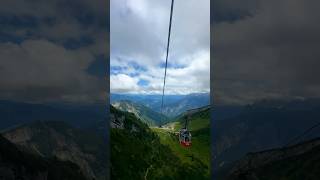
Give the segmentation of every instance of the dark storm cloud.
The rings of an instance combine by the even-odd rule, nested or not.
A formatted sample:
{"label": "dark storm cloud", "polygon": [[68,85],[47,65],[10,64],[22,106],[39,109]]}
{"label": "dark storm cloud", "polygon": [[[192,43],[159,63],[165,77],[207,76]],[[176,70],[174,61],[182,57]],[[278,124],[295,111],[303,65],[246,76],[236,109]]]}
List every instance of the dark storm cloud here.
{"label": "dark storm cloud", "polygon": [[[258,5],[249,8],[245,11],[255,13],[245,18],[237,18],[231,22],[229,19],[221,19],[213,24],[213,40],[214,46],[213,59],[213,84],[217,103],[250,103],[260,99],[271,98],[281,98],[283,99],[320,97],[320,71],[318,70],[320,66],[320,53],[319,49],[320,41],[320,25],[318,21],[320,17],[320,13],[317,8],[320,4],[320,2],[308,0],[307,1],[297,0],[257,0],[252,3]],[[227,8],[222,7],[218,12],[226,9],[225,15],[230,13],[230,3]],[[241,11],[234,10],[233,14],[238,17],[242,17]]]}
{"label": "dark storm cloud", "polygon": [[232,22],[249,17],[253,16],[256,11],[258,7],[258,1],[256,0],[244,0],[240,1],[230,0],[216,0],[212,2],[212,6],[210,6],[214,9],[212,12],[211,16],[215,23],[224,22]]}
{"label": "dark storm cloud", "polygon": [[107,66],[108,46],[108,10],[107,1],[95,0],[54,0],[44,1],[34,0],[30,1],[10,0],[0,2],[0,23],[1,27],[0,32],[0,99],[43,102],[54,101],[91,102],[105,101],[107,85],[101,68],[95,67],[97,62],[101,65],[102,58]]}

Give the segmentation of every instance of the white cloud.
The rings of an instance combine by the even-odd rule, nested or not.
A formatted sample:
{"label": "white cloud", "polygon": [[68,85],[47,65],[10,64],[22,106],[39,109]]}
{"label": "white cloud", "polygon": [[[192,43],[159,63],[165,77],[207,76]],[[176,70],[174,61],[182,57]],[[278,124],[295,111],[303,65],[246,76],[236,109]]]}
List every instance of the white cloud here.
{"label": "white cloud", "polygon": [[138,84],[137,86],[138,80],[135,78],[133,78],[127,75],[123,74],[120,74],[116,75],[111,75],[110,78],[111,87],[112,91],[120,92],[124,92],[130,89],[133,91],[137,91],[139,88]]}
{"label": "white cloud", "polygon": [[[210,86],[210,56],[209,52],[205,51],[201,51],[196,54],[192,57],[188,57],[193,60],[188,66],[180,68],[168,68],[167,73],[166,88],[165,92],[168,94],[185,94],[201,92],[209,92]],[[157,94],[162,93],[164,69],[159,67],[150,67],[147,71],[143,72],[133,78],[126,74],[132,73],[135,69],[130,68],[119,74],[111,76],[111,92],[144,93],[153,94]],[[146,87],[142,87],[138,86],[138,80],[146,80],[151,83]]]}
{"label": "white cloud", "polygon": [[[171,0],[156,0],[152,1],[146,0],[133,1],[129,0],[111,0],[110,34],[111,66],[116,66],[123,67],[124,70],[118,73],[122,75],[126,75],[131,78],[130,74],[135,74],[136,85],[141,80],[145,80],[150,83],[146,86],[130,87],[121,89],[111,81],[111,92],[144,93],[161,93],[162,89],[164,68],[159,65],[164,63],[168,31],[170,7]],[[173,94],[185,94],[193,92],[209,92],[210,82],[210,0],[187,0],[182,2],[175,1],[169,57],[168,61],[169,65],[167,80],[166,92]],[[131,61],[144,68],[144,71],[131,65]]]}
{"label": "white cloud", "polygon": [[[245,0],[241,9],[236,8],[240,4],[231,0],[218,0],[214,2],[221,5],[215,7],[215,12],[219,12],[221,18],[222,14],[239,17],[233,23],[226,20],[219,20],[213,25],[214,31],[214,55],[213,68],[214,74],[213,83],[216,103],[225,103],[229,104],[237,103],[246,104],[263,99],[276,98],[282,98],[287,99],[299,97],[312,98],[316,98],[320,97],[319,84],[319,47],[320,42],[319,37],[320,24],[318,22],[320,15],[318,8],[320,4],[319,1],[281,0]],[[251,15],[244,18],[240,18],[244,12]]]}
{"label": "white cloud", "polygon": [[1,18],[7,19],[6,23],[2,24],[3,35],[7,40],[0,42],[0,98],[19,101],[35,101],[40,102],[57,101],[62,102],[67,101],[88,103],[89,102],[105,102],[106,92],[106,84],[105,77],[101,77],[96,67],[90,69],[95,62],[95,60],[99,61],[102,56],[107,57],[108,51],[107,17],[109,9],[107,1],[95,0],[85,0],[69,1],[61,0],[39,1],[2,0],[0,8]]}

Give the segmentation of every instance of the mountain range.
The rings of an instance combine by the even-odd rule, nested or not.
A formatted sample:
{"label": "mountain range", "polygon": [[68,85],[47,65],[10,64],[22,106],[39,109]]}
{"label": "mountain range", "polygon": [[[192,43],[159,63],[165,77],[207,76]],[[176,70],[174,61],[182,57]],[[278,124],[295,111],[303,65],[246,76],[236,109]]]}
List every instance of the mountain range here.
{"label": "mountain range", "polygon": [[225,179],[225,177],[235,165],[237,161],[244,157],[247,154],[251,152],[259,152],[269,149],[280,148],[284,146],[291,145],[315,138],[320,137],[320,133],[319,129],[312,129],[308,134],[304,134],[301,138],[296,139],[308,129],[318,123],[320,118],[320,100],[314,99],[308,100],[296,100],[292,101],[268,100],[261,101],[242,107],[240,112],[235,113],[233,116],[220,120],[213,119],[212,132],[212,154],[215,154],[212,158],[214,174],[216,179]]}
{"label": "mountain range", "polygon": [[18,179],[29,180],[68,180],[73,179],[82,180],[86,180],[85,176],[81,173],[79,166],[69,161],[61,161],[54,157],[50,158],[45,158],[22,150],[1,135],[0,136],[0,178],[6,180],[14,180]]}
{"label": "mountain range", "polygon": [[[165,95],[164,98],[164,108],[162,112],[167,116],[167,117],[172,118],[177,116],[186,110],[200,107],[205,106],[210,104],[210,94],[208,93],[193,93],[195,94],[181,95]],[[110,100],[111,104],[118,101],[124,100],[128,100],[134,103],[142,104],[147,107],[154,111],[161,113],[161,103],[162,95],[154,95],[132,94],[111,94],[110,96]]]}
{"label": "mountain range", "polygon": [[[106,106],[102,104],[81,104],[59,103],[31,103],[0,100],[0,131],[3,136],[17,147],[22,153],[26,153],[49,162],[52,158],[54,163],[67,162],[72,164],[69,169],[72,167],[75,172],[69,172],[69,174],[81,174],[84,179],[88,179],[105,180],[107,175],[107,136],[108,132]],[[69,168],[62,163],[61,167]],[[1,167],[0,169],[0,178],[1,176]],[[76,178],[68,178],[71,179],[78,179]]]}
{"label": "mountain range", "polygon": [[28,153],[45,158],[55,158],[62,161],[68,161],[77,165],[84,176],[89,179],[105,180],[107,168],[107,155],[106,153],[107,145],[103,138],[100,134],[75,128],[62,121],[37,121],[35,122],[19,126],[2,133],[4,137],[17,146],[21,150]]}

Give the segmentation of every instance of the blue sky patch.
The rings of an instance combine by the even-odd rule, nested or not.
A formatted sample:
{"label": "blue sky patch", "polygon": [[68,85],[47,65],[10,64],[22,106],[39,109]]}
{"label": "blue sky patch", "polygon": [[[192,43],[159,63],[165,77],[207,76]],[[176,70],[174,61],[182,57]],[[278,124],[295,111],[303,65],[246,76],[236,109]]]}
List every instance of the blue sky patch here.
{"label": "blue sky patch", "polygon": [[141,78],[138,82],[138,85],[141,86],[147,86],[151,83],[149,81],[142,79]]}
{"label": "blue sky patch", "polygon": [[123,73],[128,69],[126,67],[118,66],[112,66],[111,64],[110,71],[111,76],[112,75],[116,75],[122,73]]}
{"label": "blue sky patch", "polygon": [[[184,68],[187,66],[177,64],[169,63],[168,61],[167,68],[180,69]],[[164,68],[165,68],[165,62],[161,62],[163,63],[160,63],[159,67]]]}
{"label": "blue sky patch", "polygon": [[148,70],[146,68],[133,61],[132,61],[127,64],[131,67],[132,67],[137,71],[141,72],[145,72]]}

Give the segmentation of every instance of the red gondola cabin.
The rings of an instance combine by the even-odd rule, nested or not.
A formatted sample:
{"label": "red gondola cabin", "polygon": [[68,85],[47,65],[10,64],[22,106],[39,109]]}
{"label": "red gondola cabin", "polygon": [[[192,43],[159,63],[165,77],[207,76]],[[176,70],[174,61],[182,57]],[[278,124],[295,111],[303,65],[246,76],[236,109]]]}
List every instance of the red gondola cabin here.
{"label": "red gondola cabin", "polygon": [[191,134],[186,128],[182,128],[179,133],[179,141],[181,145],[187,147],[191,146],[192,142],[191,144]]}

